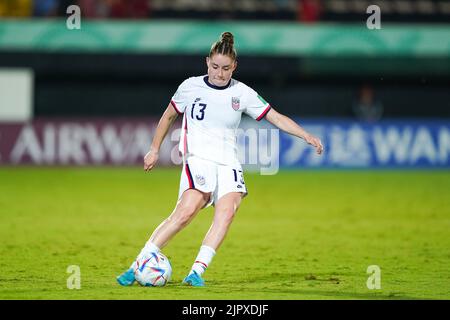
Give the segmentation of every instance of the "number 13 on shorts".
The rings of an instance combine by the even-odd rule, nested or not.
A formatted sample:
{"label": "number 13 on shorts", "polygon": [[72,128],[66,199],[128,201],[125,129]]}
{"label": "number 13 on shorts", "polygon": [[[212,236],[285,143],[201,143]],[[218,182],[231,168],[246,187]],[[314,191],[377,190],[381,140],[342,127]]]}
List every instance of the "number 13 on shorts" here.
{"label": "number 13 on shorts", "polygon": [[234,177],[234,181],[239,184],[245,185],[243,174],[243,172],[242,170],[232,169]]}

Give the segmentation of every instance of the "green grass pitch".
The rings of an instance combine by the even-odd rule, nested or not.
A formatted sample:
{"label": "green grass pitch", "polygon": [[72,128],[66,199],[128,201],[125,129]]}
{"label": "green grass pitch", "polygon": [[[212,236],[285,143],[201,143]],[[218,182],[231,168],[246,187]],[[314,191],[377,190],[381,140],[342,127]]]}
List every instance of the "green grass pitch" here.
{"label": "green grass pitch", "polygon": [[[189,270],[212,220],[213,208],[204,209],[191,224],[174,238],[163,251],[171,261],[173,269],[172,281],[163,288],[120,287],[114,278],[127,268],[155,228],[173,209],[178,191],[180,169],[157,168],[146,174],[141,168],[28,168],[2,167],[0,171],[0,299],[263,299],[267,300],[316,299],[450,299],[450,171],[282,171],[273,177],[247,173],[245,177],[250,194],[243,202],[227,237],[205,275],[207,288],[182,287],[181,281]],[[378,264],[381,271],[381,289],[367,289],[367,267]],[[67,289],[67,268],[71,265],[79,265],[81,273],[81,289]]]}

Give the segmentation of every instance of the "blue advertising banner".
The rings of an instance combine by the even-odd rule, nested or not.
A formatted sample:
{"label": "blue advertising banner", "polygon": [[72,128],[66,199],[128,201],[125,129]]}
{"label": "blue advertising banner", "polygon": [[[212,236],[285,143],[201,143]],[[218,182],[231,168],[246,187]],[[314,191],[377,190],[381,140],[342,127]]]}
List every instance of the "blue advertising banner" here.
{"label": "blue advertising banner", "polygon": [[402,167],[450,167],[450,120],[386,120],[371,124],[345,120],[323,120],[307,121],[297,120],[308,131],[321,138],[325,149],[324,155],[318,156],[313,148],[297,138],[281,132],[279,150],[281,167],[320,167],[341,168]]}

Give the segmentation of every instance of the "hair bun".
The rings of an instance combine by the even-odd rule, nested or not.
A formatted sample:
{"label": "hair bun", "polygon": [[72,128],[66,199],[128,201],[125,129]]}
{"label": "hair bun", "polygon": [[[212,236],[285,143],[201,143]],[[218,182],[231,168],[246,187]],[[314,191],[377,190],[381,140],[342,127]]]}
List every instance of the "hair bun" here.
{"label": "hair bun", "polygon": [[222,42],[226,42],[230,44],[232,47],[234,44],[234,37],[232,33],[228,32],[223,32],[221,35],[221,40]]}
{"label": "hair bun", "polygon": [[220,35],[220,39],[213,43],[210,50],[209,55],[210,59],[213,55],[218,54],[229,56],[234,62],[236,59],[237,54],[234,46],[234,37],[232,33],[230,32],[224,32]]}

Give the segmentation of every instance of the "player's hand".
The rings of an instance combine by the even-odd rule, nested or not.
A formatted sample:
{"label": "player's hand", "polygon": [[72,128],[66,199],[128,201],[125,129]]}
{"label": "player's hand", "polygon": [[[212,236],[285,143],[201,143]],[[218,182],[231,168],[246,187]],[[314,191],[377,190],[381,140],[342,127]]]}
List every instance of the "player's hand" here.
{"label": "player's hand", "polygon": [[145,155],[144,160],[144,171],[150,171],[155,165],[158,160],[159,156],[159,153],[155,151],[151,150]]}
{"label": "player's hand", "polygon": [[307,143],[315,147],[316,149],[317,154],[322,154],[323,150],[324,149],[320,139],[310,134],[306,134],[304,138]]}

